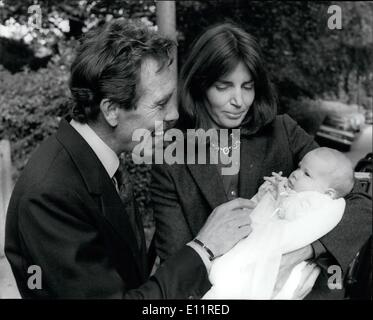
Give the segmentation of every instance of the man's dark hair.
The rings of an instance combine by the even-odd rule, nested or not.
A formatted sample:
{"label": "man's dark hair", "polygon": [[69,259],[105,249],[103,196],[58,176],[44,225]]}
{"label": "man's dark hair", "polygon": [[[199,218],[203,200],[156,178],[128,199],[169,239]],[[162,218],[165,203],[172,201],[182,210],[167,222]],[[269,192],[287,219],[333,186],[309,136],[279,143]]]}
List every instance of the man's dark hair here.
{"label": "man's dark hair", "polygon": [[159,62],[159,71],[172,63],[172,52],[176,45],[174,41],[158,34],[139,21],[127,21],[123,19],[116,19],[104,25],[98,29],[89,31],[82,40],[71,68],[70,87],[73,101],[72,116],[76,121],[85,122],[96,119],[100,111],[100,102],[105,98],[125,109],[132,109],[136,107],[137,98],[137,87],[139,83],[141,64],[145,58],[153,58]]}

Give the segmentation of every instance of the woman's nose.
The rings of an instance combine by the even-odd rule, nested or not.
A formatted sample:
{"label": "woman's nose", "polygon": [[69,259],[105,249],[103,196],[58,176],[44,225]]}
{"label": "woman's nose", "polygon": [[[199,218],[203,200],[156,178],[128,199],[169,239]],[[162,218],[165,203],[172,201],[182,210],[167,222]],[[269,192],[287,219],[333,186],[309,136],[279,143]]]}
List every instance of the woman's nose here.
{"label": "woman's nose", "polygon": [[235,91],[231,101],[231,104],[235,106],[236,107],[242,107],[243,103],[242,92],[241,88],[237,88]]}

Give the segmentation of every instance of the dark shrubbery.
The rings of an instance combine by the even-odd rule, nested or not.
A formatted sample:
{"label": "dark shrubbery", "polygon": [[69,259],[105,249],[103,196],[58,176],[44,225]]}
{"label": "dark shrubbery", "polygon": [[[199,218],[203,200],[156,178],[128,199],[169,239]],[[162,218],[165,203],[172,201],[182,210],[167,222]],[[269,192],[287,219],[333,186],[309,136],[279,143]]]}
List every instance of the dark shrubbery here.
{"label": "dark shrubbery", "polygon": [[12,152],[12,158],[16,171],[16,175],[24,166],[27,161],[30,154],[44,139],[55,131],[62,116],[67,113],[67,102],[68,92],[66,84],[68,77],[68,73],[65,67],[52,62],[46,69],[41,69],[37,72],[26,70],[12,75],[11,73],[1,68],[0,71],[0,139],[5,138],[11,140]]}
{"label": "dark shrubbery", "polygon": [[124,154],[122,158],[122,164],[124,163],[127,169],[131,176],[131,180],[133,184],[135,197],[138,207],[139,211],[142,216],[145,229],[146,228],[152,226],[153,222],[152,208],[150,202],[149,186],[151,179],[151,166],[143,164],[144,165],[135,165],[132,160],[131,156],[128,154]]}
{"label": "dark shrubbery", "polygon": [[45,68],[52,56],[51,54],[47,55],[43,57],[37,57],[32,49],[26,44],[22,41],[0,37],[0,65],[3,65],[5,68],[13,73],[22,71],[22,68],[28,67],[32,70],[37,70],[40,68]]}

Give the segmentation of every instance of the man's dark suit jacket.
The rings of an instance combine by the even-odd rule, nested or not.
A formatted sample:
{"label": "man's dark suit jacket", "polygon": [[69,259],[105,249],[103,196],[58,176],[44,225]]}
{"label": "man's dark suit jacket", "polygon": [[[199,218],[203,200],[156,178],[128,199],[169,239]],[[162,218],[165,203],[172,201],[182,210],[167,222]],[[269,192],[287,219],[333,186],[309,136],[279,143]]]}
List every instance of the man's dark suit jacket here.
{"label": "man's dark suit jacket", "polygon": [[[156,240],[157,252],[161,259],[166,259],[190,240],[195,237],[214,208],[228,201],[220,175],[215,164],[178,164],[170,165],[153,165],[152,197],[156,224]],[[263,177],[270,176],[272,172],[282,171],[284,176],[288,176],[296,167],[305,154],[318,146],[311,137],[304,132],[288,115],[278,116],[264,128],[254,134],[241,137],[239,184],[239,197],[250,199],[256,193],[260,185],[264,182]],[[356,253],[372,232],[372,200],[370,196],[362,192],[357,184],[352,193],[347,196],[346,210],[342,220],[337,227],[321,239],[322,244],[330,254],[321,254],[316,261],[324,269],[308,299],[337,299],[343,297],[343,290],[328,290],[327,280],[332,274],[327,274],[327,269],[330,264],[340,264],[344,273]]]}
{"label": "man's dark suit jacket", "polygon": [[[192,249],[186,246],[166,262],[150,280],[146,282],[149,275],[144,237],[142,232],[142,246],[139,248],[123,205],[109,176],[93,151],[85,141],[64,119],[57,133],[46,140],[32,156],[16,184],[10,202],[7,215],[5,252],[10,263],[21,295],[25,298],[151,298],[183,298],[200,296],[209,289],[206,269],[198,254]],[[40,266],[42,271],[42,289],[29,289],[27,283],[30,276],[27,269],[32,265]],[[141,231],[142,227],[140,219],[137,220]]]}

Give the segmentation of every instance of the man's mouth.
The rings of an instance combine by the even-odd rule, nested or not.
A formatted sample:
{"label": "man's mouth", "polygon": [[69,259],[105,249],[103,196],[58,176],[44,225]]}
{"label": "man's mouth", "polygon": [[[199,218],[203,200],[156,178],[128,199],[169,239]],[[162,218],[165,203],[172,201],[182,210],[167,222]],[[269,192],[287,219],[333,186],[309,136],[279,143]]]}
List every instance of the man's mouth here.
{"label": "man's mouth", "polygon": [[155,136],[159,137],[163,136],[165,131],[163,130],[153,130],[151,134],[152,136],[153,137],[157,137]]}
{"label": "man's mouth", "polygon": [[161,137],[170,129],[174,127],[176,122],[174,121],[167,121],[169,122],[164,122],[162,125],[157,128],[156,128],[151,132],[151,136],[153,137],[158,136],[156,137]]}

